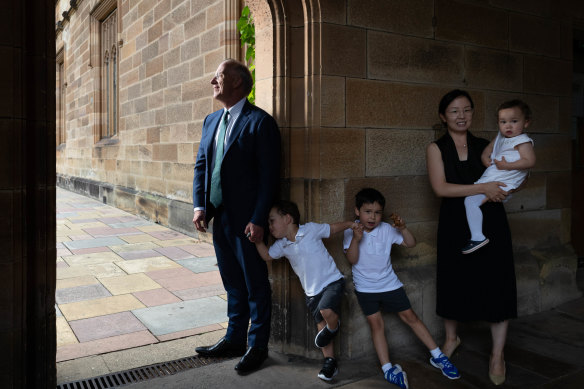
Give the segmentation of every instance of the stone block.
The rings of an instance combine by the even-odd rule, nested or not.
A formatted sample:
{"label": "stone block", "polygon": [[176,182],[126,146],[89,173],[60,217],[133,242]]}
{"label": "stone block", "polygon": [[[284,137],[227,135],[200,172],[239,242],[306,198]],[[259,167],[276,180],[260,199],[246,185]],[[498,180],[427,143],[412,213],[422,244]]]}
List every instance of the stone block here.
{"label": "stone block", "polygon": [[465,48],[465,58],[464,62],[465,70],[465,81],[469,87],[510,91],[520,91],[523,87],[523,57],[518,54],[512,54],[507,52],[471,47]]}
{"label": "stone block", "polygon": [[426,174],[426,169],[425,154],[426,146],[434,140],[434,132],[430,130],[425,131],[388,129],[367,129],[366,143],[367,158],[365,176],[369,177],[376,176],[392,176],[415,175],[422,175]]}
{"label": "stone block", "polygon": [[172,105],[167,107],[167,123],[169,124],[188,121],[192,120],[192,103],[186,103],[184,104],[176,105]]}
{"label": "stone block", "polygon": [[528,15],[511,13],[509,16],[509,49],[513,51],[523,52],[554,57],[559,57],[561,53],[560,26],[558,22]]}
{"label": "stone block", "polygon": [[[165,196],[169,198],[174,200],[187,201],[192,198],[192,173],[190,179],[186,181],[182,181],[171,179],[165,180],[166,187],[166,191]],[[191,213],[190,218],[192,222],[192,206],[192,204],[191,207]]]}
{"label": "stone block", "polygon": [[221,2],[217,2],[206,9],[206,29],[208,30],[219,24],[223,22],[225,17],[224,4]]}
{"label": "stone block", "polygon": [[569,171],[571,168],[571,141],[570,137],[562,134],[538,134],[530,133],[530,137],[534,140],[535,145],[534,149],[536,154],[537,161],[535,166],[532,170],[536,172],[543,171]]}
{"label": "stone block", "polygon": [[561,210],[540,210],[527,212],[509,214],[508,218],[512,234],[514,251],[518,251],[533,248],[551,247],[563,244],[562,223],[564,223]]}
{"label": "stone block", "polygon": [[[182,85],[182,101],[188,101],[197,99],[201,99],[203,97],[211,97],[213,89],[208,79],[204,78],[201,78],[186,82]],[[208,111],[207,114],[211,113],[211,111]],[[202,104],[205,106],[207,104]]]}
{"label": "stone block", "polygon": [[193,143],[179,143],[177,146],[178,158],[177,162],[182,163],[188,163],[193,164],[195,160],[196,155],[196,151],[193,147]]}
{"label": "stone block", "polygon": [[159,56],[146,63],[146,77],[150,77],[159,74],[163,71],[164,60],[164,56]]}
{"label": "stone block", "polygon": [[167,72],[161,72],[161,73],[153,75],[152,80],[152,89],[154,92],[164,88],[167,86]]}
{"label": "stone block", "polygon": [[393,32],[399,32],[400,34],[425,37],[433,37],[433,24],[432,20],[434,11],[434,2],[430,0],[422,0],[413,2],[406,0],[396,0],[390,1],[380,0],[376,0],[364,2],[357,0],[348,0],[348,24],[374,30],[379,30]]}
{"label": "stone block", "polygon": [[432,40],[374,31],[369,31],[367,37],[367,69],[369,78],[387,80],[398,80],[412,82],[428,82],[433,83],[437,80],[446,84],[462,85],[464,72],[464,48],[459,45]]}
{"label": "stone block", "polygon": [[201,50],[202,52],[206,52],[212,50],[217,47],[221,47],[221,30],[219,26],[218,26],[210,30],[205,31],[201,36],[200,40]]}
{"label": "stone block", "polygon": [[192,222],[193,216],[193,207],[192,203],[185,202],[176,200],[171,200],[168,206],[168,219],[169,225],[172,229],[183,233],[190,236],[194,235],[196,231],[194,227]]}
{"label": "stone block", "polygon": [[507,13],[501,10],[474,3],[463,2],[454,0],[437,0],[434,5],[436,25],[435,28],[435,39],[455,41],[506,50],[508,47],[508,17]]}
{"label": "stone block", "polygon": [[322,75],[334,75],[354,77],[366,77],[366,47],[366,30],[360,28],[356,28],[329,24],[323,24],[321,29],[322,37],[321,45],[322,51]]}
{"label": "stone block", "polygon": [[498,8],[502,8],[506,10],[516,11],[516,12],[547,17],[551,15],[550,10],[550,4],[549,0],[533,0],[527,1],[505,0],[490,0],[489,3],[493,6]]}
{"label": "stone block", "polygon": [[540,173],[532,173],[529,177],[525,187],[519,191],[512,194],[511,198],[505,204],[505,210],[509,213],[538,210],[546,209],[546,193],[547,189],[546,180],[546,174]]}
{"label": "stone block", "polygon": [[541,311],[541,294],[539,276],[539,266],[536,258],[529,251],[525,250],[524,251],[514,252],[514,258],[516,279],[517,291],[517,308],[519,317],[539,312]]}
{"label": "stone block", "polygon": [[168,77],[168,86],[178,85],[188,81],[189,79],[189,75],[190,71],[188,63],[183,63],[183,64],[167,69]]}
{"label": "stone block", "polygon": [[171,8],[171,2],[165,1],[161,2],[158,2],[154,9],[154,21],[157,21],[161,19],[169,13]]}
{"label": "stone block", "polygon": [[325,178],[362,177],[365,173],[365,133],[362,129],[326,128],[320,129],[320,177]]}
{"label": "stone block", "polygon": [[[391,127],[420,128],[430,128],[438,122],[437,108],[440,98],[450,89],[420,85],[408,85],[379,81],[353,79],[349,78],[346,82],[346,119],[348,127],[368,127],[387,128]],[[472,93],[476,105],[479,93]],[[475,117],[472,122],[477,122]],[[422,107],[432,107],[428,109]]]}
{"label": "stone block", "polygon": [[141,165],[140,171],[142,176],[160,178],[163,176],[162,173],[162,163],[160,162],[143,161],[139,161]]}
{"label": "stone block", "polygon": [[582,296],[582,292],[578,288],[576,284],[577,257],[570,245],[551,247],[546,249],[532,250],[532,254],[537,258],[540,267],[539,280],[540,278],[542,300],[541,305],[541,310],[547,310]]}
{"label": "stone block", "polygon": [[164,97],[165,105],[177,104],[182,102],[182,85],[177,85],[173,87],[164,88]]}
{"label": "stone block", "polygon": [[184,23],[184,38],[189,39],[199,35],[205,31],[206,21],[206,16],[205,12],[199,12],[191,18]]}
{"label": "stone block", "polygon": [[155,24],[151,27],[148,30],[148,43],[150,43],[158,39],[162,36],[162,21],[159,21],[159,22]]}
{"label": "stone block", "polygon": [[210,52],[205,53],[204,62],[204,73],[215,73],[219,65],[224,59],[224,49],[220,48]]}
{"label": "stone block", "polygon": [[[190,64],[190,79],[194,80],[205,76],[204,71],[203,73],[204,65],[204,58],[200,56],[190,61],[189,66]],[[257,83],[257,78],[256,81]]]}
{"label": "stone block", "polygon": [[352,218],[354,214],[354,210],[355,204],[354,197],[359,190],[366,187],[371,187],[376,189],[382,193],[386,200],[386,205],[384,213],[384,220],[389,220],[389,216],[393,211],[401,215],[407,223],[428,222],[437,220],[440,201],[434,194],[431,189],[427,176],[399,176],[395,177],[387,177],[357,178],[345,180],[345,213],[346,217]]}
{"label": "stone block", "polygon": [[347,18],[347,11],[346,0],[338,1],[340,0],[320,0],[320,13],[322,18],[322,22],[339,24],[343,25],[346,24]]}
{"label": "stone block", "polygon": [[547,172],[545,176],[546,178],[545,184],[546,184],[545,192],[546,198],[546,205],[547,209],[554,209],[571,208],[572,206],[573,185],[571,172],[567,171],[561,172]]}
{"label": "stone block", "polygon": [[154,58],[159,55],[159,41],[155,41],[142,49],[141,54],[141,63],[144,63]]}
{"label": "stone block", "polygon": [[164,104],[164,94],[162,90],[159,91],[148,96],[148,109],[151,110],[162,107]]}
{"label": "stone block", "polygon": [[191,59],[201,54],[201,44],[200,39],[197,37],[183,43],[180,47],[181,51],[181,61],[183,62]]}
{"label": "stone block", "polygon": [[320,98],[321,108],[321,126],[341,127],[345,127],[345,78],[341,77],[335,77],[321,76],[321,94]]}
{"label": "stone block", "polygon": [[523,83],[525,92],[534,93],[551,94],[561,96],[567,96],[571,94],[572,71],[572,61],[561,60],[537,56],[532,56],[526,55],[524,58],[524,76]]}
{"label": "stone block", "polygon": [[173,162],[177,160],[177,148],[176,144],[153,144],[152,147],[153,153],[152,157],[153,161],[168,161]]}

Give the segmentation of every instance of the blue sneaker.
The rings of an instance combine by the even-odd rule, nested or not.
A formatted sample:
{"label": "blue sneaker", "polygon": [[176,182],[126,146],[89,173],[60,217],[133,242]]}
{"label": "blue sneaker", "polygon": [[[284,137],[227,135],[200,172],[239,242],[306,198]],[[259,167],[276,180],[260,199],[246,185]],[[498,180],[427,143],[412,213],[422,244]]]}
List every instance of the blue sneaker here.
{"label": "blue sneaker", "polygon": [[469,240],[466,246],[462,248],[462,254],[469,254],[479,249],[489,243],[489,239],[487,238],[481,241],[479,241]]}
{"label": "blue sneaker", "polygon": [[452,380],[460,378],[460,374],[457,369],[444,354],[439,354],[441,355],[437,358],[430,357],[430,363],[435,367],[441,370],[443,375]]}
{"label": "blue sneaker", "polygon": [[407,374],[404,372],[399,364],[397,364],[392,366],[392,368],[385,372],[385,378],[387,381],[400,387],[400,388],[407,389],[409,388],[407,378]]}

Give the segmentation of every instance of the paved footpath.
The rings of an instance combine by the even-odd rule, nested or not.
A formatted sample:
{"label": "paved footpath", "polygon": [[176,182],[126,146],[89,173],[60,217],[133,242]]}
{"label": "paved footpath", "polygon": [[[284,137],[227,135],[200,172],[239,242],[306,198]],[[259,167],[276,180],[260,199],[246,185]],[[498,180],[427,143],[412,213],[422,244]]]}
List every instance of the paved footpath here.
{"label": "paved footpath", "polygon": [[[73,379],[91,377],[136,364],[145,364],[194,354],[194,345],[184,340],[196,334],[210,334],[213,341],[226,327],[226,298],[218,270],[212,245],[198,240],[89,198],[58,188],[57,193],[57,284],[56,288],[57,328],[57,356],[59,383]],[[135,356],[125,357],[119,350],[141,350],[141,362],[133,361]],[[158,344],[167,343],[166,348],[151,348],[146,352],[139,347]],[[117,365],[108,362],[106,356],[113,357]],[[127,366],[119,359],[129,359]]]}

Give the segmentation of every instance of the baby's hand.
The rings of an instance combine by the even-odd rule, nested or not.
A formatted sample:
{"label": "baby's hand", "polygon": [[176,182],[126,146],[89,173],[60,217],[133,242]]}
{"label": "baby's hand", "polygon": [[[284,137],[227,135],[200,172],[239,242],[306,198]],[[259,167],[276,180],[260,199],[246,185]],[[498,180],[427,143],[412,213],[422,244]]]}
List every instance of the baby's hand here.
{"label": "baby's hand", "polygon": [[393,223],[392,226],[398,229],[398,230],[402,230],[406,228],[406,225],[402,218],[398,215],[394,213],[393,212],[390,216],[390,220],[391,219]]}
{"label": "baby's hand", "polygon": [[504,155],[503,157],[502,155],[501,160],[494,160],[494,163],[498,169],[503,170],[510,170],[513,168],[509,165],[510,163],[506,161]]}
{"label": "baby's hand", "polygon": [[353,238],[359,241],[362,239],[363,235],[363,225],[359,223],[354,223],[352,227],[351,228],[353,232]]}

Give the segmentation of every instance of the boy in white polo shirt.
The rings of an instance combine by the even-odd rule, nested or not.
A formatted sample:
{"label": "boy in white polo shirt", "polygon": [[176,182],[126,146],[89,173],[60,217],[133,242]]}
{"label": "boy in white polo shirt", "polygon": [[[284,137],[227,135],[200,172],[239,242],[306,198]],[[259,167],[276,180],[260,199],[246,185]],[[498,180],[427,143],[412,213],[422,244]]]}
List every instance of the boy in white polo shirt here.
{"label": "boy in white polo shirt", "polygon": [[360,228],[347,229],[344,233],[344,248],[348,259],[351,264],[356,296],[370,326],[372,339],[386,380],[402,388],[408,388],[407,375],[398,364],[392,365],[389,359],[388,347],[385,335],[384,324],[380,309],[389,312],[397,312],[401,320],[411,327],[416,336],[427,346],[431,354],[430,362],[435,367],[439,368],[448,379],[456,379],[460,377],[458,371],[441,351],[433,339],[427,328],[414,312],[402,284],[393,270],[390,256],[392,244],[397,244],[410,248],[416,246],[416,240],[400,217],[392,214],[393,226],[381,221],[386,200],[379,191],[371,188],[364,188],[356,195],[355,210]]}
{"label": "boy in white polo shirt", "polygon": [[319,331],[315,339],[315,343],[322,351],[325,358],[323,366],[317,377],[329,382],[338,372],[338,367],[334,355],[333,338],[338,332],[340,324],[339,317],[340,307],[344,285],[344,278],[321,240],[351,227],[357,227],[357,223],[349,222],[343,222],[328,224],[307,223],[299,226],[300,215],[297,205],[291,202],[282,200],[274,204],[269,214],[269,225],[270,233],[278,240],[269,248],[262,242],[256,242],[256,246],[261,257],[266,261],[286,257],[297,275],[306,294],[306,303],[316,322]]}

